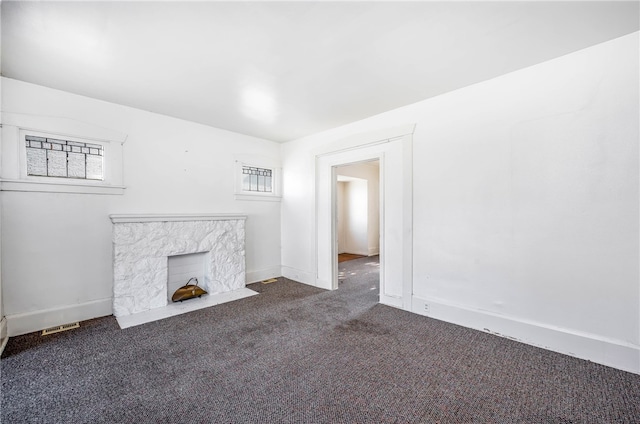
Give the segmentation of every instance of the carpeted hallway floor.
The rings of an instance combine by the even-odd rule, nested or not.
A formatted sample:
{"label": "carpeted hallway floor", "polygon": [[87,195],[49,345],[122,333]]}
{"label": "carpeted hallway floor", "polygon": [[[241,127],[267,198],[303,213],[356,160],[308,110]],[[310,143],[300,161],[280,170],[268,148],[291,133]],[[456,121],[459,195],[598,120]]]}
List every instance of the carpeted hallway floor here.
{"label": "carpeted hallway floor", "polygon": [[363,258],[339,264],[345,277],[337,291],[328,292],[280,278],[277,283],[250,285],[261,295],[120,331],[113,316],[82,323],[82,328],[45,337],[34,334],[10,339],[1,362],[1,423],[484,423],[640,423],[640,380],[639,376],[377,304],[377,258]]}

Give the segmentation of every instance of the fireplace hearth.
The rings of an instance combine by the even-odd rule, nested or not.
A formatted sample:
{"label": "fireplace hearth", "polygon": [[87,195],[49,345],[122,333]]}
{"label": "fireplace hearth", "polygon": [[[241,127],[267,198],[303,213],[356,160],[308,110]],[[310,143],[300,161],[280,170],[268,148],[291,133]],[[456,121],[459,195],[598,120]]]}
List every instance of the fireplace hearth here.
{"label": "fireplace hearth", "polygon": [[200,286],[210,294],[226,293],[245,287],[245,248],[244,241],[246,216],[238,215],[205,214],[193,215],[148,215],[110,215],[113,224],[114,282],[113,313],[117,317],[131,315],[166,306],[169,302],[168,295],[168,265],[169,257],[196,253],[202,253],[204,260],[203,280]]}

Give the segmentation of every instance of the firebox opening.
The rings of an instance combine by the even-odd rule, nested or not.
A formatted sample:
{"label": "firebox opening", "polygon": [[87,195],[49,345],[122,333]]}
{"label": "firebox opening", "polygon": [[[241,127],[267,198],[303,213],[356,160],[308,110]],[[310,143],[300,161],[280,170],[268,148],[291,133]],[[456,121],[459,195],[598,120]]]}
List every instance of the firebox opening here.
{"label": "firebox opening", "polygon": [[205,259],[208,252],[194,253],[170,256],[168,258],[168,267],[167,298],[169,303],[171,303],[173,294],[181,287],[187,284],[193,278],[197,279],[199,287],[209,292],[209,289],[205,284]]}

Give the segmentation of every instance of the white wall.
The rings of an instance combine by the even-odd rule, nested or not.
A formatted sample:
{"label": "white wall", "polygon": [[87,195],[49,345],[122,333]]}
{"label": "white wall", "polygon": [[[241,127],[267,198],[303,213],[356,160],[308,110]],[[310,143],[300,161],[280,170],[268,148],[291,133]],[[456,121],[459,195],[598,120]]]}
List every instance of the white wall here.
{"label": "white wall", "polygon": [[313,240],[315,221],[313,152],[348,136],[415,122],[413,140],[413,311],[635,372],[640,372],[640,334],[638,144],[639,111],[638,76],[638,32],[541,64],[342,127],[287,143],[282,148],[285,179],[282,219],[282,266],[313,274],[315,257]]}
{"label": "white wall", "polygon": [[110,313],[112,290],[112,254],[110,213],[239,213],[249,215],[246,224],[246,257],[247,279],[253,281],[280,275],[280,202],[234,200],[234,159],[238,156],[260,158],[274,162],[279,161],[280,146],[275,143],[139,110],[4,78],[3,83],[3,113],[69,118],[78,122],[79,129],[85,123],[128,134],[124,147],[124,179],[126,188],[124,195],[103,195],[15,192],[3,191],[2,232],[2,253],[5,312],[9,319],[11,333],[15,334],[65,322]]}
{"label": "white wall", "polygon": [[[346,165],[338,167],[337,172],[342,176],[356,178],[366,181],[366,196],[361,195],[362,198],[366,197],[366,214],[367,230],[366,240],[363,246],[358,246],[359,253],[365,255],[374,255],[379,253],[380,247],[380,195],[379,177],[380,171],[378,161],[372,161]],[[356,186],[348,186],[353,190]],[[351,253],[358,253],[358,252],[348,252]]]}
{"label": "white wall", "polygon": [[340,201],[340,196],[338,196],[337,207],[337,219],[342,219],[342,225],[338,224],[338,252],[364,255],[368,255],[368,186],[367,181],[362,179],[352,178],[351,180],[343,182],[343,190],[342,201]]}

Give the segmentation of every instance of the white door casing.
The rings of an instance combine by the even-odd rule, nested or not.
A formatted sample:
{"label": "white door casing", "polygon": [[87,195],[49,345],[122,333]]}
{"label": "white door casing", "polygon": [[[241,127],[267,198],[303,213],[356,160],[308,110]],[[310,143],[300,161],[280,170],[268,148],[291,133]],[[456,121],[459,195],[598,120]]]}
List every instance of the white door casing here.
{"label": "white door casing", "polygon": [[407,126],[350,137],[316,155],[316,286],[332,290],[338,288],[338,282],[336,218],[336,166],[378,159],[380,164],[380,302],[392,306],[407,310],[411,310],[412,278],[412,166],[411,147],[414,125]]}

